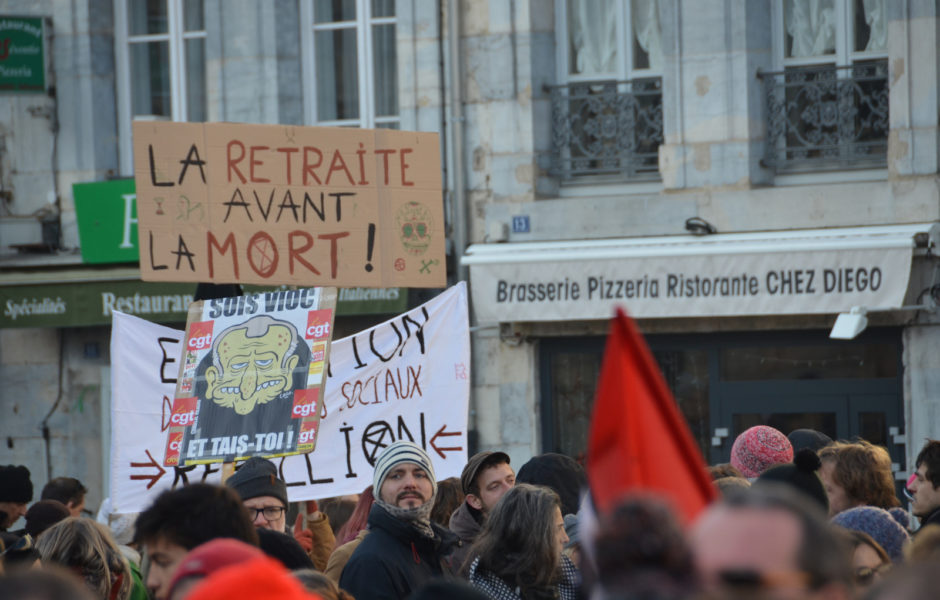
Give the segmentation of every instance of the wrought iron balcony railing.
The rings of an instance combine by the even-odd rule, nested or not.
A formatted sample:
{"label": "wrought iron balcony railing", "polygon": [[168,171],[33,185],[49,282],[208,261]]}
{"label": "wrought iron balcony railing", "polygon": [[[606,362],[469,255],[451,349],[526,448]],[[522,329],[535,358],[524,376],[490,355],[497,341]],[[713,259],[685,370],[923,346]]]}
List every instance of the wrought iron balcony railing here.
{"label": "wrought iron balcony railing", "polygon": [[888,71],[886,59],[839,67],[829,65],[825,66],[790,68],[782,72],[761,73],[767,122],[767,141],[764,164],[780,172],[882,167],[886,164],[887,140],[889,130]]}
{"label": "wrought iron balcony railing", "polygon": [[581,82],[551,87],[552,115],[552,139],[551,174],[564,180],[589,175],[617,175],[627,179],[659,179],[658,162],[658,147],[663,143],[663,122],[661,80],[657,78],[626,81],[611,81]]}

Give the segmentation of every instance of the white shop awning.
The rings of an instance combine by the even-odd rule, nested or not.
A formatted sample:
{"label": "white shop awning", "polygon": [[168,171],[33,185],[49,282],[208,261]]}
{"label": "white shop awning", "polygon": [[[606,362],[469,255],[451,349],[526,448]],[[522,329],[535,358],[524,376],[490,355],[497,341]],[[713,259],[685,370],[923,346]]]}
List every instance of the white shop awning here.
{"label": "white shop awning", "polygon": [[461,260],[469,267],[474,307],[480,322],[578,320],[610,318],[614,305],[622,305],[636,318],[837,313],[857,305],[879,310],[901,307],[906,293],[914,251],[932,249],[940,233],[940,223],[909,225],[640,238],[471,245]]}

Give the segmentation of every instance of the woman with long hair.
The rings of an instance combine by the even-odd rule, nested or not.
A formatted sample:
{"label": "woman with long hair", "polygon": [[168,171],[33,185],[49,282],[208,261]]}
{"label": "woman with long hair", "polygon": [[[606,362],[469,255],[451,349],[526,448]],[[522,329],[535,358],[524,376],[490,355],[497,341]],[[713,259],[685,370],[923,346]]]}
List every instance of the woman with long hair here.
{"label": "woman with long hair", "polygon": [[493,600],[534,600],[549,599],[574,600],[580,583],[580,575],[569,559],[561,553],[568,540],[561,512],[561,503],[558,495],[549,488],[518,483],[501,498],[489,515],[480,534],[469,553],[472,560],[469,570],[469,581]]}
{"label": "woman with long hair", "polygon": [[56,565],[71,571],[79,576],[98,600],[127,600],[131,594],[132,578],[129,566],[108,530],[102,525],[91,519],[76,517],[68,517],[54,525],[38,536],[36,544],[43,565]]}

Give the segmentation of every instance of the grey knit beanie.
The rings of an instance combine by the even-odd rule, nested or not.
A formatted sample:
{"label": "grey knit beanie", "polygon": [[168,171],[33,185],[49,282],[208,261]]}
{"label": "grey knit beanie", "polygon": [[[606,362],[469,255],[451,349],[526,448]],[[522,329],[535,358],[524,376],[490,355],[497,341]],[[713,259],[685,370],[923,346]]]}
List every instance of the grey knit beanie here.
{"label": "grey knit beanie", "polygon": [[375,462],[373,488],[376,499],[380,497],[380,491],[385,479],[394,466],[405,463],[413,463],[422,467],[429,477],[432,487],[432,496],[436,496],[437,490],[437,483],[432,463],[427,453],[419,446],[412,442],[405,440],[399,440],[386,448]]}

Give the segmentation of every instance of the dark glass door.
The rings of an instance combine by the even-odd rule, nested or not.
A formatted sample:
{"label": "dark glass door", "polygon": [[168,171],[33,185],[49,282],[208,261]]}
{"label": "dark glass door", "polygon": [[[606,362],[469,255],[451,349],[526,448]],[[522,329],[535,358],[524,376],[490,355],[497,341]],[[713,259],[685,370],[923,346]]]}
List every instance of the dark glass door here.
{"label": "dark glass door", "polygon": [[[903,432],[900,331],[871,329],[852,342],[831,341],[823,331],[742,333],[733,334],[649,336],[648,343],[705,459],[712,464],[728,462],[734,437],[752,425],[767,424],[787,433],[797,428],[815,428],[835,439],[851,439],[857,436],[886,447],[899,468],[903,468],[903,447],[894,444],[894,435]],[[605,339],[593,338],[545,338],[540,341],[540,362],[543,449],[582,458],[585,451],[597,377],[599,373]]]}

